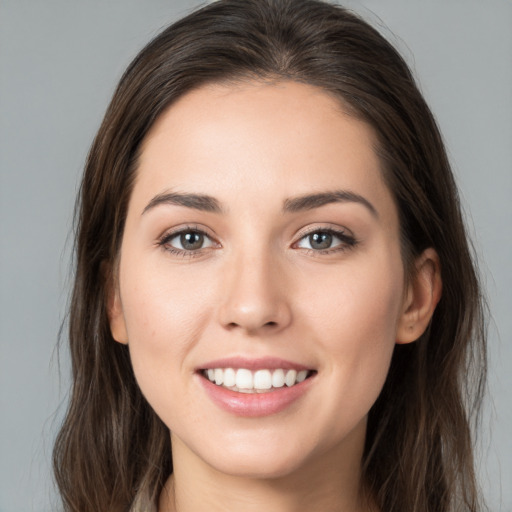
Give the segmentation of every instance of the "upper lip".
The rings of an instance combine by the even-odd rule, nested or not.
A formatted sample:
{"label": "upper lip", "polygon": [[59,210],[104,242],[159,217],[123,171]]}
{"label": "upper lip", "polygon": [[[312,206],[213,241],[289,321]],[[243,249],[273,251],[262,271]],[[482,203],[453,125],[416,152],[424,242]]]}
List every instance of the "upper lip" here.
{"label": "upper lip", "polygon": [[228,357],[207,362],[197,368],[198,371],[203,370],[219,368],[233,368],[237,369],[241,368],[251,370],[253,371],[263,369],[275,370],[276,369],[293,369],[298,371],[303,370],[311,370],[312,368],[295,362],[275,357],[248,358],[244,357],[237,356],[233,357]]}

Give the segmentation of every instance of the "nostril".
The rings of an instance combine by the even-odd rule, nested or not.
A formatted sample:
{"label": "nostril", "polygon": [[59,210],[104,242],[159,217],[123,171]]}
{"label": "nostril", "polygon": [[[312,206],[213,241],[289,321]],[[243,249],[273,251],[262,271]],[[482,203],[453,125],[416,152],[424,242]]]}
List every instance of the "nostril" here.
{"label": "nostril", "polygon": [[[275,327],[279,324],[277,322],[273,321],[269,321],[264,324],[264,327],[268,326],[269,327]],[[235,322],[230,322],[227,327],[229,328],[233,328],[241,326]]]}

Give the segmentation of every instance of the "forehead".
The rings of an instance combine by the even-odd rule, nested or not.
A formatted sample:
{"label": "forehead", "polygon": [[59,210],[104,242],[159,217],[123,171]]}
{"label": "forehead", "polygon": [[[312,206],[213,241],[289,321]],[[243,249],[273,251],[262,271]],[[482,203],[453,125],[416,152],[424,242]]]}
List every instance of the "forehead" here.
{"label": "forehead", "polygon": [[161,115],[143,142],[136,186],[146,196],[169,189],[183,189],[223,197],[235,191],[240,197],[249,187],[252,195],[259,193],[267,197],[297,195],[334,188],[353,189],[375,196],[389,195],[382,176],[380,163],[375,150],[377,138],[369,125],[345,112],[342,103],[318,87],[292,82],[267,83],[247,82],[233,85],[212,84],[201,87],[181,97]]}

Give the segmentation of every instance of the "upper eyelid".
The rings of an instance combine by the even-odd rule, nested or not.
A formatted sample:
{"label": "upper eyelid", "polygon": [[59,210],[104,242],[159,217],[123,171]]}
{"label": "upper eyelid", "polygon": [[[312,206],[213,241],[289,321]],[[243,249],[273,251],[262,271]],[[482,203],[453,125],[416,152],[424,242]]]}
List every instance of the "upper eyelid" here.
{"label": "upper eyelid", "polygon": [[165,231],[156,241],[156,246],[161,249],[163,249],[167,252],[172,253],[177,256],[178,255],[185,257],[199,256],[203,251],[213,248],[211,247],[203,247],[198,249],[188,250],[172,246],[170,242],[184,233],[196,232],[201,234],[210,240],[213,246],[220,245],[216,240],[216,239],[209,234],[205,230],[198,227],[184,227],[180,228]]}
{"label": "upper eyelid", "polygon": [[162,240],[166,239],[173,238],[183,233],[192,232],[197,232],[202,234],[213,240],[216,240],[216,237],[209,232],[211,231],[204,227],[197,225],[187,225],[165,230],[158,238],[158,240]]}
{"label": "upper eyelid", "polygon": [[[305,228],[305,230],[298,234],[291,245],[291,247],[297,248],[299,247],[294,247],[302,241],[305,238],[315,233],[330,233],[343,243],[348,243],[350,238],[355,244],[357,241],[351,232],[345,228],[339,227],[336,228],[324,226],[325,227],[314,227],[309,229]],[[217,249],[221,244],[217,240],[204,229],[198,226],[187,226],[166,232],[162,236],[158,238],[158,245],[165,245],[178,236],[184,233],[196,232],[201,234],[210,239],[214,246],[217,245]],[[186,250],[177,248],[176,250],[191,253],[197,253],[206,249],[210,249],[213,247],[201,247],[203,248],[188,251]],[[331,249],[325,249],[324,252],[329,252]],[[321,250],[317,250],[316,252],[321,252]]]}
{"label": "upper eyelid", "polygon": [[[311,233],[327,231],[327,232],[340,233],[346,233],[352,236],[352,232],[347,228],[339,226],[340,227],[324,226],[306,227],[299,229],[296,237],[301,238]],[[166,229],[159,238],[169,235],[173,235],[180,234],[184,232],[199,232],[207,235],[211,237],[214,237],[208,228],[197,225],[186,225],[174,228]]]}
{"label": "upper eyelid", "polygon": [[[349,229],[341,226],[323,225],[324,226],[305,227],[300,229],[298,233],[296,234],[292,243],[292,246],[296,244],[306,237],[314,233],[323,232],[328,232],[338,237],[355,239],[355,237]],[[193,224],[174,228],[172,228],[163,232],[163,234],[158,237],[158,244],[166,243],[182,233],[193,232],[197,232],[202,234],[207,237],[213,242],[219,245],[221,244],[216,236],[212,235],[208,229],[199,225],[191,225]]]}
{"label": "upper eyelid", "polygon": [[321,232],[327,232],[331,233],[335,235],[343,235],[349,238],[355,238],[353,232],[347,228],[342,226],[324,225],[325,226],[306,227],[300,229],[296,236],[296,241],[298,241],[305,237],[314,233]]}
{"label": "upper eyelid", "polygon": [[347,245],[354,245],[358,241],[351,235],[346,234],[340,231],[340,232],[332,230],[315,230],[309,233],[308,233],[303,236],[299,237],[292,245],[297,247],[302,241],[306,239],[310,236],[315,233],[319,233],[326,232],[330,234],[335,238],[338,239],[341,244]]}

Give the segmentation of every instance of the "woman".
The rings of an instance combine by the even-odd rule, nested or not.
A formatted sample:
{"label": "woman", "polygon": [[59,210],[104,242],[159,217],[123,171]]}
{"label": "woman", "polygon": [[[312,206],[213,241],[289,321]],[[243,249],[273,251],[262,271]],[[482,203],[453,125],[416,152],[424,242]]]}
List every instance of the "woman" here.
{"label": "woman", "polygon": [[173,24],[142,50],[123,76],[91,150],[81,189],[76,246],[76,278],[70,313],[70,335],[74,383],[67,417],[55,445],[55,473],[67,510],[154,511],[232,510],[427,511],[481,510],[473,466],[470,423],[480,403],[485,372],[485,342],[480,291],[458,205],[457,192],[438,129],[402,58],[374,29],[344,9],[313,0],[227,0],[214,3]]}

